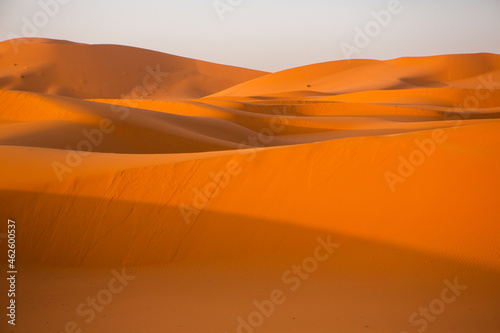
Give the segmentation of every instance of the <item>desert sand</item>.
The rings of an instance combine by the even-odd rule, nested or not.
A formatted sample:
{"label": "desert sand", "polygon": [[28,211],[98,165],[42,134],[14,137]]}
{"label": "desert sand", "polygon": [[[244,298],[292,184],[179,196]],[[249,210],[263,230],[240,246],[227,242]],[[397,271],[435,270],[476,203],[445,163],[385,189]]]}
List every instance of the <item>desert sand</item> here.
{"label": "desert sand", "polygon": [[[268,73],[215,64],[125,46],[81,44],[48,39],[24,39],[15,53],[9,41],[0,43],[0,189],[2,226],[8,218],[16,221],[18,280],[16,327],[0,322],[1,332],[245,332],[385,332],[500,332],[500,198],[500,54],[465,54],[393,59],[386,61],[364,60],[335,61]],[[5,238],[0,238],[2,253],[7,252]],[[5,280],[0,287],[8,290]]]}

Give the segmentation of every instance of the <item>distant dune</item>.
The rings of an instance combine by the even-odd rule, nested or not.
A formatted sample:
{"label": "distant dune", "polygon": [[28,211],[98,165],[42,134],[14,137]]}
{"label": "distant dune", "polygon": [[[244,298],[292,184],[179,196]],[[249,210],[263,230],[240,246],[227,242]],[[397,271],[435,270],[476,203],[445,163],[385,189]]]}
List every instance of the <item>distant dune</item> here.
{"label": "distant dune", "polygon": [[[0,89],[7,89],[38,92],[80,98],[123,98],[124,95],[136,98],[173,98],[178,99],[198,98],[221,90],[265,74],[263,72],[215,64],[137,48],[115,45],[89,45],[48,39],[30,38],[20,42],[14,41],[15,49],[10,41],[0,42]],[[144,86],[146,91],[132,92],[136,86]]]}
{"label": "distant dune", "polygon": [[400,58],[388,61],[366,60],[347,60],[323,63],[291,69],[266,75],[214,94],[214,96],[254,96],[291,93],[301,95],[310,96],[316,93],[333,95],[364,91],[383,90],[394,90],[418,88],[466,88],[475,89],[478,85],[477,77],[490,73],[496,81],[500,81],[500,55],[483,53],[484,54],[469,54],[447,55],[416,58]]}
{"label": "distant dune", "polygon": [[[500,55],[488,54],[449,55],[381,61],[357,60],[323,63],[270,74],[193,60],[130,47],[28,39],[15,55],[8,42],[0,43],[0,175],[1,216],[16,220],[19,264],[22,273],[18,332],[62,331],[70,319],[87,332],[418,332],[498,332],[500,328],[500,211],[498,207],[500,151]],[[75,309],[90,296],[95,296],[123,266],[135,279],[88,323]],[[129,94],[156,65],[170,74],[146,97]],[[254,304],[270,299],[273,290],[283,290],[285,301],[263,310]],[[262,323],[251,325],[253,312],[261,311]]]}

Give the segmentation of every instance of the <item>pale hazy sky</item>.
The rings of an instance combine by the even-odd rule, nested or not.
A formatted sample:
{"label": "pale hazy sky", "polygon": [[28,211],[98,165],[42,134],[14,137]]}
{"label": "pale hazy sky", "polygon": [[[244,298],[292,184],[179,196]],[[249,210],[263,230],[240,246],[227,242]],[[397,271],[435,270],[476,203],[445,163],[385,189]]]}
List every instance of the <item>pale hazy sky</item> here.
{"label": "pale hazy sky", "polygon": [[[118,44],[134,46],[213,62],[269,71],[275,71],[320,62],[350,58],[387,59],[405,56],[483,52],[500,53],[500,0],[269,0],[42,0],[0,0],[0,40],[6,40],[16,36],[54,38],[94,44]],[[373,13],[380,13],[378,21]]]}

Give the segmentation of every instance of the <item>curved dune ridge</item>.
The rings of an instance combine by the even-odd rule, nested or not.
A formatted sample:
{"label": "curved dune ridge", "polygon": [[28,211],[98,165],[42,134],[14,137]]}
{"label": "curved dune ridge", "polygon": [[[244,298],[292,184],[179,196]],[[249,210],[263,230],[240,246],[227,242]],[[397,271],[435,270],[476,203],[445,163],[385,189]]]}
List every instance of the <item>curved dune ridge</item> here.
{"label": "curved dune ridge", "polygon": [[[59,314],[73,312],[81,301],[105,287],[112,269],[126,268],[137,277],[91,324],[74,315],[80,327],[93,332],[121,331],[126,332],[245,332],[241,325],[256,310],[253,302],[269,299],[271,291],[281,288],[287,296],[258,327],[246,326],[261,332],[411,332],[426,327],[427,332],[497,332],[499,328],[500,262],[498,192],[500,185],[500,56],[492,54],[449,55],[381,61],[353,60],[315,64],[271,74],[198,61],[125,46],[89,45],[42,39],[29,39],[12,42],[0,42],[0,157],[2,217],[16,219],[18,260],[25,273],[19,300],[31,305],[18,312],[32,318],[19,324],[27,332],[42,328],[59,332],[70,319]],[[417,314],[412,322],[408,317],[440,296],[447,282],[468,286],[432,320]],[[311,268],[304,264],[318,245],[329,241],[338,244],[328,258]],[[168,74],[144,95],[135,96],[129,92],[154,82],[145,78],[157,66]],[[295,290],[284,276],[293,264],[303,264],[307,273]]]}

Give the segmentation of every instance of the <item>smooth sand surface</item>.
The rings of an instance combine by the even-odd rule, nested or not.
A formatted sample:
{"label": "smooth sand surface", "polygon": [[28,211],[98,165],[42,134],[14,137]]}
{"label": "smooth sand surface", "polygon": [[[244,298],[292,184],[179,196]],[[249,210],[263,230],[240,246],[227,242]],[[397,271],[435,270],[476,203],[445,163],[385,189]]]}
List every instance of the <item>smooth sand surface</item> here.
{"label": "smooth sand surface", "polygon": [[[9,41],[0,43],[0,89],[18,90],[47,93],[80,98],[143,98],[184,99],[201,97],[230,87],[234,85],[260,76],[267,73],[200,61],[143,49],[117,45],[91,45],[37,38]],[[136,86],[144,88],[135,91]]]}
{"label": "smooth sand surface", "polygon": [[[0,191],[2,219],[12,218],[17,222],[18,312],[16,328],[1,322],[1,332],[309,332],[500,332],[500,199],[500,56],[491,54],[450,55],[382,61],[362,60],[340,61],[302,67],[271,74],[207,63],[124,46],[82,44],[27,38],[14,53],[9,42],[0,43]],[[145,67],[159,63],[173,72],[148,95],[133,99],[128,92],[144,83]],[[88,300],[97,299],[94,309]],[[3,237],[0,246],[6,252]],[[0,286],[7,291],[6,280]]]}

